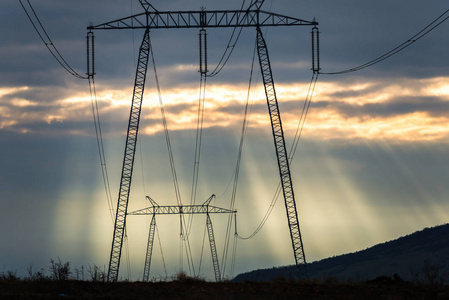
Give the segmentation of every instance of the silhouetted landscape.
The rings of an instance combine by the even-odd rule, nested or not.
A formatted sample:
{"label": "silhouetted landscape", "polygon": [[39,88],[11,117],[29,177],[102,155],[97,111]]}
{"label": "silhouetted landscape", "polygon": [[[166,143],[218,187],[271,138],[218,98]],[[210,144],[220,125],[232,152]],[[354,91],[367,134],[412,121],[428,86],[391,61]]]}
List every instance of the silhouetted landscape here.
{"label": "silhouetted landscape", "polygon": [[[0,197],[0,299],[432,299],[449,299],[449,225],[423,228],[449,222],[448,148],[449,132],[449,40],[445,37],[449,28],[448,1],[329,1],[186,1],[118,0],[106,1],[8,0],[0,2],[2,37],[0,71]],[[156,215],[178,215],[179,220],[169,219],[156,222]],[[297,265],[305,267],[298,278]]]}
{"label": "silhouetted landscape", "polygon": [[[449,274],[449,224],[428,228],[391,241],[376,245],[367,249],[353,253],[332,257],[308,264],[308,271],[310,278],[324,280],[331,277],[336,278],[340,281],[353,281],[358,282],[372,280],[381,276],[393,277],[395,273],[401,279],[417,283],[424,282],[432,284],[439,283],[446,284]],[[279,277],[292,278],[296,273],[296,268],[291,266],[259,270],[238,275],[234,280],[238,282],[247,281],[270,281]]]}
{"label": "silhouetted landscape", "polygon": [[449,274],[447,261],[449,257],[449,224],[431,228],[427,228],[401,238],[371,247],[365,250],[326,259],[308,264],[309,279],[294,280],[295,266],[283,267],[254,271],[238,275],[233,281],[216,282],[208,282],[200,278],[192,278],[181,272],[169,282],[135,282],[121,281],[114,283],[106,282],[105,270],[95,266],[81,269],[72,269],[69,262],[63,262],[59,260],[50,260],[50,268],[35,270],[30,266],[28,270],[29,275],[22,278],[18,277],[14,271],[3,271],[0,275],[0,298],[5,299],[449,299],[449,286],[447,285]]}
{"label": "silhouetted landscape", "polygon": [[373,282],[361,283],[347,283],[303,281],[298,282],[292,281],[260,282],[245,282],[241,283],[229,282],[212,283],[193,280],[185,281],[161,282],[153,283],[131,282],[105,283],[74,281],[56,282],[52,281],[42,282],[15,281],[11,282],[2,281],[0,285],[0,298],[5,299],[305,299],[309,300],[320,299],[374,299],[402,299],[406,300],[423,299],[449,299],[449,286],[414,285],[406,282],[398,283]]}

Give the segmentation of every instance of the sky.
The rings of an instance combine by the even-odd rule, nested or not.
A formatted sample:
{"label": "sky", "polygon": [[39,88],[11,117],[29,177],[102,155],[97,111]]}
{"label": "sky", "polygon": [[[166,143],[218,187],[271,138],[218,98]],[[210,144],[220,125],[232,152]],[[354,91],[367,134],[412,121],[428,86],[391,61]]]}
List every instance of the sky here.
{"label": "sky", "polygon": [[[291,168],[305,254],[308,262],[362,249],[429,227],[447,223],[449,218],[448,187],[449,43],[446,37],[449,26],[446,22],[404,51],[367,69],[343,75],[319,75],[306,123]],[[0,4],[0,190],[0,272],[10,270],[26,275],[27,267],[48,268],[50,259],[69,261],[73,267],[108,266],[113,224],[101,172],[88,82],[72,76],[58,65],[37,35],[17,0],[3,0]],[[361,65],[400,45],[448,9],[446,1],[390,1],[273,0],[264,2],[263,10],[319,22],[321,72],[335,72]],[[206,96],[197,203],[202,203],[212,194],[218,195],[213,205],[229,208],[232,188],[232,175],[236,164],[245,105],[247,98],[255,38],[255,28],[246,28],[242,34],[228,63],[218,75],[207,80]],[[161,30],[150,32],[183,203],[189,203],[193,171],[199,86],[197,29]],[[99,31],[95,32],[96,69],[95,83],[112,198],[116,206],[135,67],[143,31]],[[255,230],[269,207],[279,181],[276,158],[260,73],[256,60],[249,100],[250,110],[235,204],[239,236],[248,236]],[[69,64],[82,75],[86,69],[86,27],[142,12],[139,1],[98,0],[94,1],[30,1],[52,41]],[[312,75],[311,62],[310,27],[279,28],[264,29],[273,71],[288,150],[292,143]],[[149,206],[144,196],[149,196],[161,205],[176,205],[153,69],[149,66],[129,209],[133,211]],[[221,267],[228,278],[241,272],[294,263],[283,199],[279,199],[263,229],[252,239],[238,241],[234,267],[229,263]],[[180,271],[179,217],[157,216],[159,235],[154,248],[151,277],[165,276],[164,263],[169,277]],[[120,278],[140,279],[142,275],[150,218],[146,216],[128,216],[128,260],[122,260]],[[196,274],[214,279],[209,246],[203,243],[205,216],[194,217],[190,239]],[[176,1],[152,1],[157,10],[240,9],[241,1]],[[231,29],[207,29],[209,70],[217,64],[232,33]],[[213,220],[219,258],[223,255],[227,215],[214,215]],[[183,258],[182,269],[192,273]]]}

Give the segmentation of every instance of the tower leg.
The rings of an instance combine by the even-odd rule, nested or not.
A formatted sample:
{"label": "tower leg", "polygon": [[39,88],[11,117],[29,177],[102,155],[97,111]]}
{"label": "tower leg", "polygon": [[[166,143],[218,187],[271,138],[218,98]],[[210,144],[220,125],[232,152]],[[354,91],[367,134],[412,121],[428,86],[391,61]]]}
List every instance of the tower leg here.
{"label": "tower leg", "polygon": [[117,281],[118,277],[123,240],[125,230],[129,196],[133,169],[139,124],[140,120],[141,106],[143,98],[146,76],[150,47],[149,31],[148,28],[145,32],[142,43],[140,48],[134,88],[126,141],[118,200],[110,258],[108,273],[108,281]]}
{"label": "tower leg", "polygon": [[150,269],[151,263],[153,245],[156,223],[155,214],[153,214],[152,219],[150,224],[148,242],[144,268],[143,277],[143,282],[148,282],[149,280]]}
{"label": "tower leg", "polygon": [[222,281],[221,280],[221,274],[220,274],[218,258],[216,247],[213,230],[212,223],[211,219],[210,218],[209,213],[207,213],[207,218],[206,223],[208,231],[212,259],[214,270],[216,282]]}
{"label": "tower leg", "polygon": [[259,61],[261,69],[265,91],[271,122],[274,141],[277,157],[280,176],[283,193],[292,243],[296,266],[298,271],[298,275],[302,277],[307,277],[306,263],[302,240],[300,231],[295,199],[294,194],[289,164],[282,125],[271,67],[267,47],[259,26],[257,29],[257,46]]}

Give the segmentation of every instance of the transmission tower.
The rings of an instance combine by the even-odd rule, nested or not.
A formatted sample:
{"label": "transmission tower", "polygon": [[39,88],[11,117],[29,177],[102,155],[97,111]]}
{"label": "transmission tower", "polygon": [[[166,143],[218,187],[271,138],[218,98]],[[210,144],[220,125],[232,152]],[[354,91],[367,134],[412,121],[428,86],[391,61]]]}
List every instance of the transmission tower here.
{"label": "transmission tower", "polygon": [[153,247],[154,235],[156,224],[156,215],[172,215],[195,214],[206,214],[206,225],[209,239],[211,254],[215,277],[217,282],[221,281],[221,275],[219,265],[213,228],[210,214],[236,214],[237,210],[231,210],[210,205],[210,203],[215,197],[215,195],[211,195],[202,205],[188,205],[166,206],[159,206],[154,200],[147,196],[147,198],[153,206],[128,213],[128,215],[152,215],[152,219],[150,223],[150,227],[144,270],[143,281],[148,281],[151,263],[152,249]]}
{"label": "transmission tower", "polygon": [[300,276],[307,276],[306,263],[300,230],[290,170],[282,125],[268,51],[261,29],[262,27],[281,26],[317,26],[318,24],[315,20],[309,21],[260,10],[265,0],[252,0],[247,10],[223,10],[211,11],[207,10],[189,11],[157,11],[147,0],[139,0],[145,11],[139,14],[88,27],[88,31],[97,30],[145,29],[143,40],[140,48],[127,135],[115,222],[108,273],[108,281],[116,281],[118,276],[129,198],[140,115],[143,94],[150,46],[149,37],[149,31],[153,29],[168,29],[195,28],[204,29],[208,28],[251,27],[256,28],[257,36],[257,48],[271,123],[280,176],[296,266]]}

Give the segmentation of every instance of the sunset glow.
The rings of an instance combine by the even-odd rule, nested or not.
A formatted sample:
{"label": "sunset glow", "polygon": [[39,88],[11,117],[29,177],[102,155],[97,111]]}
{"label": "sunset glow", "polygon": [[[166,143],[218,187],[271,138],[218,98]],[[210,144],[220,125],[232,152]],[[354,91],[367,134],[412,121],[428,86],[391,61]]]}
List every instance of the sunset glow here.
{"label": "sunset glow", "polygon": [[[409,96],[415,99],[430,97],[437,97],[441,104],[449,102],[449,78],[437,78],[425,80],[402,80],[400,85],[381,82],[346,85],[331,83],[318,83],[304,130],[306,137],[314,139],[357,139],[403,141],[439,141],[449,138],[448,118],[428,106],[425,101],[417,102],[409,102],[402,100]],[[2,111],[2,128],[22,123],[41,120],[49,124],[52,122],[87,121],[91,118],[91,99],[89,94],[78,94],[77,96],[59,100],[54,103],[42,103],[48,110],[37,110],[42,105],[29,99],[16,97]],[[231,87],[210,84],[208,88],[204,116],[204,127],[234,127],[241,123],[247,91],[244,86]],[[175,88],[163,92],[162,98],[166,113],[169,129],[174,131],[196,128],[198,103],[198,90]],[[287,134],[293,134],[297,125],[308,86],[295,84],[287,85],[280,83],[277,87],[283,122]],[[107,120],[113,115],[118,115],[125,122],[131,99],[130,90],[115,90],[111,92],[98,86],[97,98],[102,118]],[[253,92],[257,97],[250,99],[252,107],[261,107],[250,114],[250,127],[267,126],[268,121],[263,92],[259,89]],[[150,90],[144,101],[142,119],[160,120],[160,110],[157,95]],[[0,102],[7,103],[3,98],[18,92],[33,89],[28,87],[12,89],[4,89],[0,96]],[[157,122],[144,127],[143,134],[152,134],[162,131],[162,126]],[[14,111],[25,107],[35,108],[26,113],[14,114]],[[281,110],[284,105],[294,109]],[[376,92],[370,90],[375,84]],[[400,104],[401,111],[395,111]]]}

